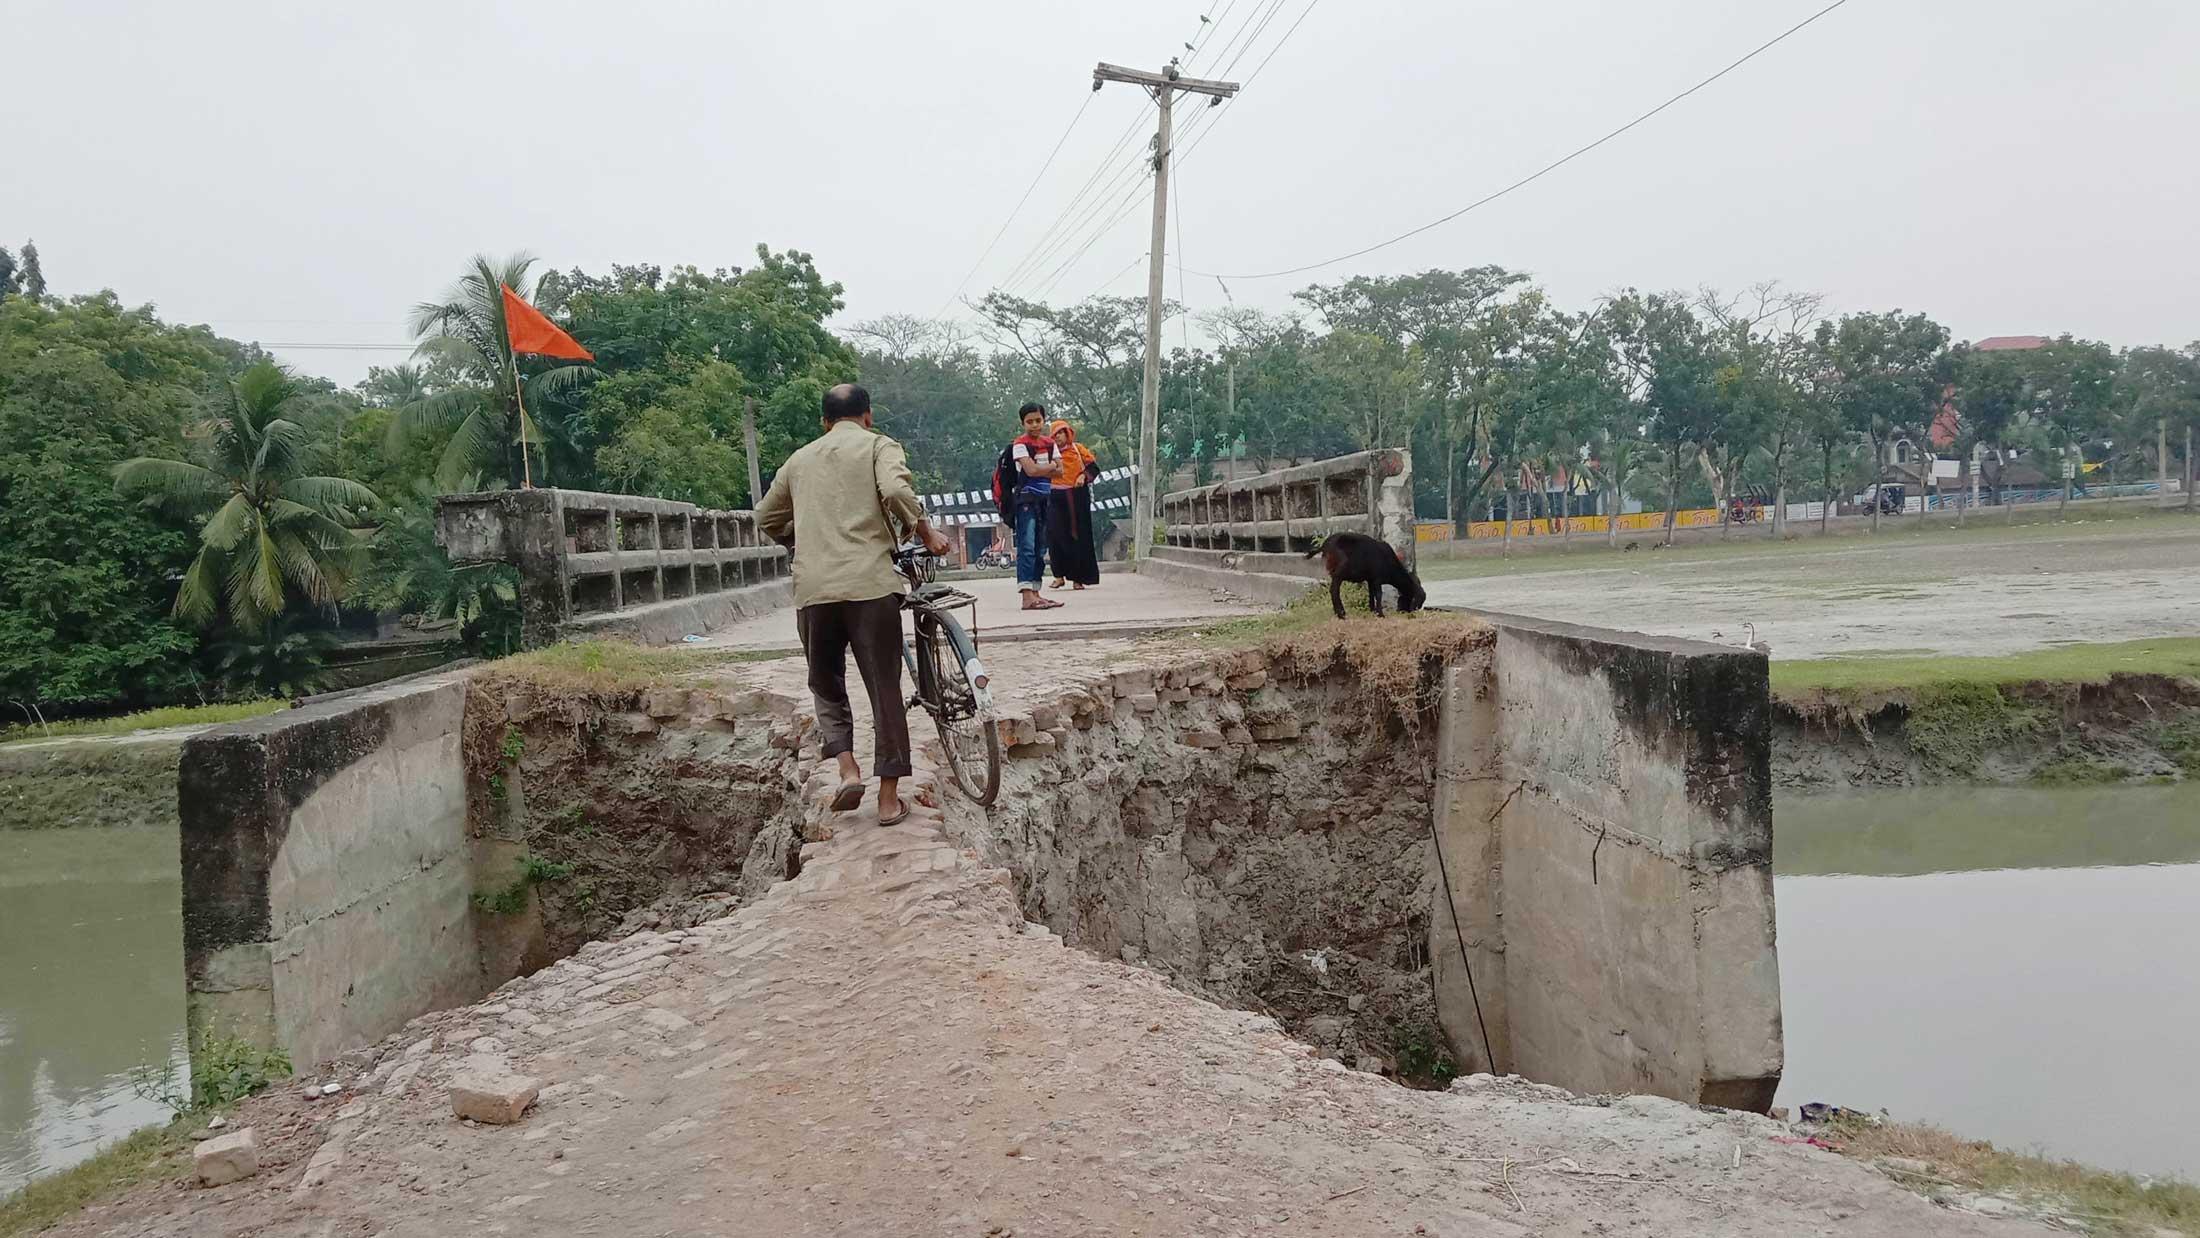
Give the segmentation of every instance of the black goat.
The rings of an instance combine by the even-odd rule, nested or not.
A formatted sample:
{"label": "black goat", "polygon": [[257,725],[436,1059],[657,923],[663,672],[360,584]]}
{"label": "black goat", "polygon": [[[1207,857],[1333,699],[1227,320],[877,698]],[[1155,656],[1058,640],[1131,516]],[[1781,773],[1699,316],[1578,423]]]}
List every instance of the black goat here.
{"label": "black goat", "polygon": [[1330,594],[1337,619],[1346,618],[1340,587],[1346,583],[1364,583],[1368,586],[1370,607],[1375,615],[1382,616],[1381,588],[1386,584],[1396,589],[1401,613],[1417,611],[1425,604],[1425,592],[1416,575],[1403,562],[1394,547],[1379,539],[1356,533],[1342,532],[1330,535],[1304,556],[1310,559],[1320,554],[1330,580]]}

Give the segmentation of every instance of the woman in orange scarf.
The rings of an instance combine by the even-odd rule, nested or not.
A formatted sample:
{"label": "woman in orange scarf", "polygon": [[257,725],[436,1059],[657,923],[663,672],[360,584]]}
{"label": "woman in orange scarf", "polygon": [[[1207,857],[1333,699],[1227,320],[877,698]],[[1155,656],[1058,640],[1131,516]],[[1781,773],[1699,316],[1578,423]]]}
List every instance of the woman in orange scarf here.
{"label": "woman in orange scarf", "polygon": [[1095,532],[1092,523],[1092,484],[1097,478],[1097,460],[1091,451],[1076,441],[1074,428],[1065,420],[1055,420],[1050,429],[1061,454],[1062,472],[1053,482],[1047,524],[1055,576],[1050,587],[1060,589],[1071,583],[1077,591],[1099,583]]}

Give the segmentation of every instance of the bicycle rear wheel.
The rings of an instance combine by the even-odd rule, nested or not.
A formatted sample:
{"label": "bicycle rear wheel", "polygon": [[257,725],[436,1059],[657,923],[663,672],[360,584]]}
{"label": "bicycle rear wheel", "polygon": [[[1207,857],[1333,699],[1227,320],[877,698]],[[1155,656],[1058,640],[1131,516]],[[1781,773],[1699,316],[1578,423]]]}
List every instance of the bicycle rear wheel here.
{"label": "bicycle rear wheel", "polygon": [[997,725],[992,718],[981,716],[978,693],[967,666],[975,660],[975,646],[952,617],[936,614],[923,616],[918,625],[919,656],[929,661],[937,694],[929,704],[954,781],[969,798],[981,806],[991,806],[999,793],[1001,754]]}

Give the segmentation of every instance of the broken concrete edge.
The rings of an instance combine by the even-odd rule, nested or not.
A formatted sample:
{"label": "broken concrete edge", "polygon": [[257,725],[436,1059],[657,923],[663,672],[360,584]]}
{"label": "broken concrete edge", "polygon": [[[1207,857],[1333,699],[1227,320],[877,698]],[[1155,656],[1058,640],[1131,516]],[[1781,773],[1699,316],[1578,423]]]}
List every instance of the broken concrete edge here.
{"label": "broken concrete edge", "polygon": [[565,622],[558,631],[561,639],[590,638],[618,638],[651,645],[679,643],[685,636],[706,634],[728,625],[790,607],[793,602],[792,579],[781,578],[757,584],[617,610],[577,616]]}
{"label": "broken concrete edge", "polygon": [[[1667,1063],[1648,1089],[1690,1100],[1721,1097],[1754,1109],[1777,1080],[1777,982],[1770,937],[1769,869],[1746,849],[1726,849],[1704,857],[1729,864],[1723,875],[1714,863],[1691,865],[1688,870],[1703,881],[1686,896],[1670,900],[1675,909],[1697,902],[1755,912],[1722,918],[1699,915],[1689,941],[1749,954],[1735,966],[1681,968],[1695,977],[1685,1012],[1659,1011],[1637,1032],[1653,1041],[1675,1036],[1700,1042],[1686,1052],[1659,1051],[1652,1056]],[[1242,696],[1243,725],[1185,727],[1186,737],[1221,758],[1265,744],[1294,742],[1299,734],[1296,717],[1265,704],[1274,674],[1291,672],[1272,665],[1264,649],[1169,651],[1148,664],[1122,668],[1066,683],[1061,693],[1000,718],[1003,743],[1018,760],[1059,757],[1071,732],[1146,714],[1164,722],[1176,708],[1207,697]],[[1512,637],[1498,636],[1559,667],[1560,678],[1605,701],[1603,711],[1617,728],[1630,709],[1644,707],[1644,699],[1623,690],[1639,676],[1622,675],[1617,689],[1591,665],[1603,659],[1648,658],[1641,673],[1655,678],[1653,662],[1660,656],[1740,657],[1735,650],[1689,642],[1636,642],[1618,633],[1514,620]],[[638,735],[668,725],[715,725],[718,712],[768,711],[774,736],[797,754],[803,773],[788,781],[788,795],[800,798],[811,788],[807,774],[820,769],[807,703],[760,690],[691,686],[639,693],[625,718]],[[273,987],[274,943],[263,940],[236,942],[237,950],[194,972],[194,1004],[214,1002]],[[1637,1091],[1637,1081],[1557,1063],[1532,1067],[1538,1074],[1582,1091]],[[232,727],[244,738],[320,723],[313,711],[298,711]],[[1596,873],[1572,874],[1560,869],[1549,879],[1570,898],[1589,897],[1594,908],[1602,899],[1581,889],[1598,885]],[[1741,770],[1742,791],[1765,774],[1708,743],[1709,768]],[[505,685],[512,695],[498,700],[500,729],[506,716],[524,718],[533,704],[525,698],[524,684]],[[1733,1008],[1742,1013],[1735,1036],[1725,1038],[1720,983],[1737,984]],[[257,775],[263,799],[278,807],[289,801],[272,787],[283,780],[262,767]],[[1655,837],[1654,829],[1622,819],[1612,822],[1614,837]],[[359,719],[337,728],[343,734],[374,735],[372,719]],[[1553,777],[1541,777],[1530,803],[1557,804],[1547,792]],[[1758,798],[1745,794],[1711,797],[1710,802],[1746,807]],[[1578,811],[1563,814],[1563,827],[1579,837],[1585,825]],[[1665,745],[1637,743],[1638,755],[1661,760]],[[274,834],[281,826],[266,823],[275,809],[261,808],[262,835]],[[271,1001],[262,998],[269,1034],[277,1032]],[[1761,900],[1738,886],[1761,880],[1765,887]],[[1431,916],[1431,933],[1449,929],[1448,916]],[[1471,1044],[1452,1019],[1445,1027],[1462,1044]],[[1499,953],[1520,945],[1501,936],[1492,944]],[[1473,907],[1470,893],[1455,893],[1454,907]],[[1668,779],[1675,790],[1691,781],[1684,772]],[[266,749],[247,746],[248,753],[267,765]],[[314,752],[327,748],[301,742],[299,751]],[[241,820],[252,820],[251,804],[239,810]],[[352,1044],[372,1033],[355,1027]],[[1502,845],[1493,872],[1504,873]],[[1672,859],[1657,848],[1640,848],[1662,859]],[[271,858],[280,848],[280,837],[264,853]],[[215,742],[209,750],[225,754],[229,746]],[[1762,1053],[1767,1028],[1773,1053]],[[1694,1028],[1678,1028],[1676,1020],[1694,1020]],[[1527,710],[1526,716],[1546,716],[1554,711]],[[1502,897],[1490,896],[1488,903],[1502,905]],[[1497,723],[1484,728],[1495,736]],[[1570,855],[1573,848],[1553,844]]]}
{"label": "broken concrete edge", "polygon": [[[1437,811],[1460,931],[1481,986],[1483,1012],[1470,1024],[1457,1000],[1440,1004],[1453,1038],[1478,1039],[1486,1022],[1498,1062],[1525,1075],[1588,1092],[1640,1092],[1761,1112],[1769,1107],[1783,1068],[1771,861],[1769,689],[1764,657],[1752,650],[1482,613],[1498,629],[1498,653],[1484,682],[1449,684]],[[1456,986],[1457,941],[1437,940],[1438,986]]]}
{"label": "broken concrete edge", "polygon": [[[529,917],[498,915],[477,905],[477,891],[508,886],[525,844],[508,840],[485,814],[484,772],[467,769],[464,748],[468,710],[494,710],[482,724],[496,732],[529,716],[531,696],[525,678],[504,679],[479,666],[346,693],[287,711],[211,728],[180,741],[165,797],[179,827],[188,1025],[192,1038],[233,1037],[286,1052],[301,1071],[428,1010],[469,1002],[513,974],[530,952],[510,934]],[[791,699],[749,688],[699,685],[638,690],[627,700],[607,702],[598,723],[613,732],[641,735],[687,726],[724,729],[738,716],[764,716],[775,748],[798,751],[809,726]]]}
{"label": "broken concrete edge", "polygon": [[1254,604],[1281,609],[1308,595],[1319,583],[1303,577],[1262,572],[1240,571],[1220,566],[1219,561],[1226,552],[1185,550],[1180,548],[1156,547],[1152,555],[1138,563],[1137,572],[1165,583],[1229,595]]}

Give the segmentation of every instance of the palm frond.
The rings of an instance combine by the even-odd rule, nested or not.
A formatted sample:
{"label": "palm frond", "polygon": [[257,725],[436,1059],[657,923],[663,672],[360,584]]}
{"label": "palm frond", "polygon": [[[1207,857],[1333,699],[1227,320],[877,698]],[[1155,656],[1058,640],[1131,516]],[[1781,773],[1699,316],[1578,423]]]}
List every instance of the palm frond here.
{"label": "palm frond", "polygon": [[296,474],[311,449],[311,437],[304,427],[286,418],[276,417],[263,423],[250,474],[255,481],[274,481]]}
{"label": "palm frond", "polygon": [[323,476],[295,477],[283,483],[278,492],[280,497],[331,517],[374,510],[383,506],[383,501],[372,489],[361,483],[347,478]]}
{"label": "palm frond", "polygon": [[325,562],[318,552],[321,548],[311,540],[288,534],[279,533],[268,539],[266,552],[272,556],[282,576],[309,600],[317,604],[325,604],[338,599],[338,587],[331,570],[332,564]]}
{"label": "palm frond", "polygon": [[188,462],[152,457],[138,457],[123,462],[115,468],[116,491],[122,496],[179,515],[199,515],[219,503],[229,487],[223,478],[212,470]]}
{"label": "palm frond", "polygon": [[240,492],[232,495],[208,521],[201,531],[201,543],[224,553],[235,549],[241,541],[252,534],[260,520],[260,513],[247,494]]}
{"label": "palm frond", "polygon": [[458,426],[470,414],[482,408],[488,402],[488,393],[476,388],[463,388],[437,394],[400,408],[392,420],[385,445],[392,454],[399,453],[416,437]]}
{"label": "palm frond", "polygon": [[470,334],[443,333],[429,336],[419,341],[415,346],[413,355],[417,358],[446,360],[461,369],[482,372],[493,371],[498,363],[482,348],[482,342]]}
{"label": "palm frond", "polygon": [[592,366],[576,364],[558,367],[529,377],[525,383],[525,394],[529,402],[545,404],[566,401],[579,392],[585,384],[603,377],[602,372]]}
{"label": "palm frond", "polygon": [[499,461],[506,442],[504,419],[483,406],[460,422],[446,447],[437,467],[437,483],[448,493],[455,493],[471,476],[477,485],[484,466]]}
{"label": "palm frond", "polygon": [[257,536],[249,539],[229,558],[226,591],[230,618],[239,628],[262,630],[270,619],[281,612],[284,600],[283,577],[273,544],[267,530],[262,526]]}
{"label": "palm frond", "polygon": [[201,628],[210,626],[219,614],[223,595],[221,555],[211,547],[203,547],[183,576],[172,612],[179,621]]}

